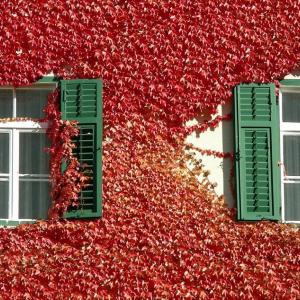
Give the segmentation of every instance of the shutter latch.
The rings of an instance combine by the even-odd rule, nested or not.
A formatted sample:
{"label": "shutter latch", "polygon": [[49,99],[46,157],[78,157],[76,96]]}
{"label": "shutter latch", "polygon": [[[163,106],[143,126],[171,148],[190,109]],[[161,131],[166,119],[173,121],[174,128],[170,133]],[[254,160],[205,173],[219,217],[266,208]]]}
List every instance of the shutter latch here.
{"label": "shutter latch", "polygon": [[239,161],[240,159],[240,151],[235,152],[235,155],[234,156],[236,161]]}
{"label": "shutter latch", "polygon": [[284,163],[280,161],[279,160],[277,164],[278,166],[279,167],[283,168],[283,176],[286,177],[287,177],[287,173],[286,170]]}

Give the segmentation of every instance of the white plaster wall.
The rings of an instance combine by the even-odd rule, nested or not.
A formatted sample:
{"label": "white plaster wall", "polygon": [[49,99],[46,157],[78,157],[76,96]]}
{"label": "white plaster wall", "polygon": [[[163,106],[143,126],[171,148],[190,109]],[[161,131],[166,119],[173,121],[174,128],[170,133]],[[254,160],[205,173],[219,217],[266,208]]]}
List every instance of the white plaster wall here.
{"label": "white plaster wall", "polygon": [[300,79],[300,71],[296,71],[293,73],[289,74],[284,77],[284,79]]}
{"label": "white plaster wall", "polygon": [[[220,152],[233,152],[233,122],[231,121],[226,121],[220,122],[218,127],[214,129],[209,129],[202,133],[198,134],[194,132],[186,138],[186,143],[190,143],[202,149],[214,150]],[[197,158],[201,159],[205,169],[210,171],[209,180],[213,183],[217,183],[215,190],[216,194],[219,196],[223,195],[228,206],[231,207],[235,206],[235,201],[230,188],[230,172],[232,165],[230,158],[216,158],[212,156],[202,155],[198,153]],[[226,115],[232,111],[232,102],[223,106],[219,106],[217,115]],[[194,119],[185,124],[188,126],[198,124],[198,120]]]}

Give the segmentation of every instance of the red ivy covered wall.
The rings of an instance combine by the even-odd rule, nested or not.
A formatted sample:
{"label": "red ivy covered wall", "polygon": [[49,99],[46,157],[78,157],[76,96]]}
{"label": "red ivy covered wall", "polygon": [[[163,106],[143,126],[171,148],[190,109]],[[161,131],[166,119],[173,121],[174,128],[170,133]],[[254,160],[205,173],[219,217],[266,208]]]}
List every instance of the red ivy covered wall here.
{"label": "red ivy covered wall", "polygon": [[[224,207],[221,200],[212,196],[210,183],[204,178],[200,186],[194,176],[204,171],[199,163],[191,172],[186,169],[186,161],[194,159],[183,152],[183,140],[187,132],[183,123],[198,114],[212,115],[218,105],[231,100],[231,88],[239,82],[267,82],[276,80],[297,67],[300,57],[299,2],[294,0],[276,1],[267,0],[177,1],[100,1],[76,0],[59,1],[5,0],[0,3],[0,84],[28,85],[51,71],[64,78],[102,78],[104,82],[104,180],[104,218],[96,221],[51,221],[0,230],[0,295],[5,299],[89,299],[105,297],[126,298],[137,296],[141,298],[266,299],[295,299],[300,297],[299,278],[299,232],[290,227],[268,222],[240,224],[234,222],[234,213]],[[52,151],[59,145],[53,143]]]}

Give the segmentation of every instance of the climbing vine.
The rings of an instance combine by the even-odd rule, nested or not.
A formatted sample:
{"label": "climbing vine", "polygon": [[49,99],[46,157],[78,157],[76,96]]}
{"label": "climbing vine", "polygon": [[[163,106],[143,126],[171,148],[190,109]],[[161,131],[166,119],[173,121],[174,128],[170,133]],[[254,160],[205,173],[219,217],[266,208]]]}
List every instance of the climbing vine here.
{"label": "climbing vine", "polygon": [[[77,159],[73,154],[72,151],[75,146],[72,140],[73,137],[77,136],[79,132],[76,121],[61,120],[61,116],[58,99],[59,97],[59,90],[57,89],[48,96],[48,103],[44,110],[45,112],[45,119],[48,123],[47,134],[50,140],[51,146],[48,150],[50,157],[51,198],[52,202],[49,213],[49,219],[62,217],[70,206],[77,206],[80,192],[89,179],[83,175],[82,168]],[[63,164],[65,166],[64,171],[62,168]]]}
{"label": "climbing vine", "polygon": [[[210,127],[216,127],[224,117],[210,117],[216,114],[218,105],[231,102],[232,87],[241,82],[275,82],[299,66],[300,52],[299,2],[292,0],[232,0],[198,1],[144,0],[140,1],[120,0],[88,1],[66,0],[51,0],[35,1],[3,0],[0,4],[0,85],[29,85],[50,72],[64,79],[81,78],[102,78],[104,86],[103,195],[103,219],[89,221],[56,220],[70,204],[77,205],[76,193],[84,184],[84,178],[77,161],[71,157],[72,139],[78,132],[75,122],[61,120],[57,104],[58,90],[51,95],[46,110],[46,118],[51,124],[47,133],[52,143],[50,148],[53,207],[50,215],[53,219],[11,229],[0,229],[0,291],[2,299],[90,299],[94,298],[129,299],[135,298],[150,299],[296,299],[300,297],[299,280],[299,231],[286,225],[267,222],[248,224],[235,223],[234,211],[225,207],[223,199],[215,196],[202,163],[196,161],[192,169],[185,167],[194,157],[184,152],[186,135],[197,129],[200,133]],[[195,116],[203,116],[205,121],[191,128],[184,125]],[[219,156],[229,155],[210,151],[208,146],[201,148],[204,154]],[[60,166],[62,161],[66,161],[69,167],[62,175]],[[203,179],[200,184],[194,177],[202,173]]]}

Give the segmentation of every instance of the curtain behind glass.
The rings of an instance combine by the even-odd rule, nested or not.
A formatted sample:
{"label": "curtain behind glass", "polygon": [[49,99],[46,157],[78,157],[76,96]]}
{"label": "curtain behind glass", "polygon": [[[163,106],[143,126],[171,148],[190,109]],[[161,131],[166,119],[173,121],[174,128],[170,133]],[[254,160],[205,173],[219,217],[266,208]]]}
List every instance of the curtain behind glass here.
{"label": "curtain behind glass", "polygon": [[283,122],[300,122],[300,93],[283,93],[283,103],[282,114]]}
{"label": "curtain behind glass", "polygon": [[0,113],[0,118],[9,118],[13,117],[13,90],[11,89],[0,89],[0,108],[1,106]]}
{"label": "curtain behind glass", "polygon": [[49,182],[41,181],[26,181],[25,178],[20,179],[19,188],[19,219],[46,219],[47,217],[48,210],[50,206],[49,187]]}
{"label": "curtain behind glass", "polygon": [[20,89],[16,89],[17,107],[17,117],[26,117],[39,119],[44,117],[43,109],[45,106],[47,102],[47,97],[51,92],[53,90],[43,90],[31,89],[33,90],[28,89],[24,89],[18,88]]}
{"label": "curtain behind glass", "polygon": [[[43,219],[47,218],[47,213],[50,205],[49,188],[49,181],[45,181],[49,172],[49,162],[48,153],[45,152],[44,148],[49,146],[49,142],[45,133],[21,132],[19,134],[20,141],[19,160],[19,171],[20,175],[19,188],[19,219]],[[21,176],[25,174],[29,174],[26,176]]]}
{"label": "curtain behind glass", "polygon": [[288,221],[300,221],[300,183],[285,183],[284,186],[284,192],[285,212],[285,220]]}
{"label": "curtain behind glass", "polygon": [[0,132],[0,173],[9,173],[9,133]]}
{"label": "curtain behind glass", "polygon": [[300,135],[284,135],[283,138],[283,144],[284,164],[287,177],[288,176],[300,176]]}
{"label": "curtain behind glass", "polygon": [[0,219],[6,219],[8,218],[9,200],[9,183],[8,178],[0,178]]}
{"label": "curtain behind glass", "polygon": [[49,174],[49,156],[46,152],[44,148],[49,147],[49,142],[47,137],[45,133],[20,132],[20,147],[19,174]]}
{"label": "curtain behind glass", "polygon": [[7,219],[8,217],[9,203],[9,133],[1,132],[0,133],[0,173],[2,173],[2,176],[0,178],[0,218],[3,219]]}

